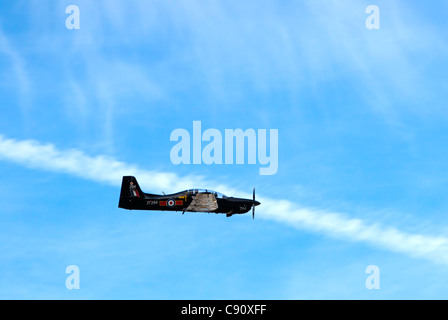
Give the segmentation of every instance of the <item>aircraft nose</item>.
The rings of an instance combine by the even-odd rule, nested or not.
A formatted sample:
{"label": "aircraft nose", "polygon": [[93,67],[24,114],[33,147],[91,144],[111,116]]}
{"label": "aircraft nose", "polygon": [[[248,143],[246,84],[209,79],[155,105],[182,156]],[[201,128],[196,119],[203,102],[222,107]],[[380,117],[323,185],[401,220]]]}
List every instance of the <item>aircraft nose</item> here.
{"label": "aircraft nose", "polygon": [[254,205],[257,206],[261,204],[260,202],[256,201],[254,201]]}

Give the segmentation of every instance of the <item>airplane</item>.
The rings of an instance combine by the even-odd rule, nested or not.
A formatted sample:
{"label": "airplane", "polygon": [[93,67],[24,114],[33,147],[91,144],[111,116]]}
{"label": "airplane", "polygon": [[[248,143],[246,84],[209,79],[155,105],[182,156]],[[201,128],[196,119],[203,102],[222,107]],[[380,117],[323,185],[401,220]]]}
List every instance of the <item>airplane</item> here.
{"label": "airplane", "polygon": [[164,195],[151,194],[143,192],[134,176],[123,176],[118,208],[137,210],[177,211],[182,211],[182,215],[186,212],[197,212],[224,213],[229,217],[235,214],[243,214],[249,212],[252,208],[252,217],[254,220],[255,211],[255,207],[261,204],[255,200],[255,187],[253,190],[253,199],[248,199],[228,197],[218,192],[212,190],[194,189],[187,190],[172,194]]}

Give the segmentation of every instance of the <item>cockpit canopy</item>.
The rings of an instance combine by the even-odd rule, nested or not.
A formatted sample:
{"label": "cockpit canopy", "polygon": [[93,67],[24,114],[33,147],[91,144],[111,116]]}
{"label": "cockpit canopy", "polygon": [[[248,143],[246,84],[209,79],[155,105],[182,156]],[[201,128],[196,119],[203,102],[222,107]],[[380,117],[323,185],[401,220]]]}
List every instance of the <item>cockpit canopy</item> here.
{"label": "cockpit canopy", "polygon": [[206,193],[215,194],[213,195],[217,198],[228,198],[227,196],[219,192],[213,191],[215,190],[205,189],[191,189],[187,190],[187,192],[188,194],[195,195],[199,193]]}

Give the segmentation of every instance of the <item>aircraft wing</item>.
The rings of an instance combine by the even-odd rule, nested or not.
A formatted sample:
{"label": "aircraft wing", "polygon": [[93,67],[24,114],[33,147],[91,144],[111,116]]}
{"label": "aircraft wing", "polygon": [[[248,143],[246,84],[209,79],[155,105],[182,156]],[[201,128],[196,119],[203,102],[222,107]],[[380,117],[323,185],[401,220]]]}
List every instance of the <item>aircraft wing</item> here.
{"label": "aircraft wing", "polygon": [[193,199],[189,206],[187,207],[185,211],[194,212],[211,212],[219,208],[218,207],[218,206],[216,198],[213,193],[198,193]]}

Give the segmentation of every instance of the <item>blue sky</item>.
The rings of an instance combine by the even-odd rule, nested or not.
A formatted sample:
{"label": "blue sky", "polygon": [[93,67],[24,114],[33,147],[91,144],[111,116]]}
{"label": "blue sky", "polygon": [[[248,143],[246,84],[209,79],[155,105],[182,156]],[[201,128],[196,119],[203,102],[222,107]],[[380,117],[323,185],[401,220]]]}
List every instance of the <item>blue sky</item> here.
{"label": "blue sky", "polygon": [[[0,298],[22,299],[448,299],[448,227],[446,189],[448,182],[448,113],[445,107],[448,96],[446,23],[447,2],[439,1],[425,7],[420,1],[162,1],[0,1],[0,180]],[[278,172],[274,175],[259,175],[259,165],[174,165],[170,160],[170,133],[179,127],[191,131],[194,120],[200,120],[204,129],[279,129]],[[250,215],[235,216],[149,212],[130,212],[117,208],[121,176],[134,173],[145,192],[169,193],[188,188],[210,188],[236,196],[250,196],[253,186],[261,203],[252,222]],[[67,30],[65,8],[73,3],[80,8],[80,30]],[[380,267],[380,290],[367,290],[365,268],[371,264]],[[65,285],[67,265],[77,265],[80,270],[80,290],[68,290]],[[380,30],[367,30],[365,7],[373,4],[380,9]]]}

